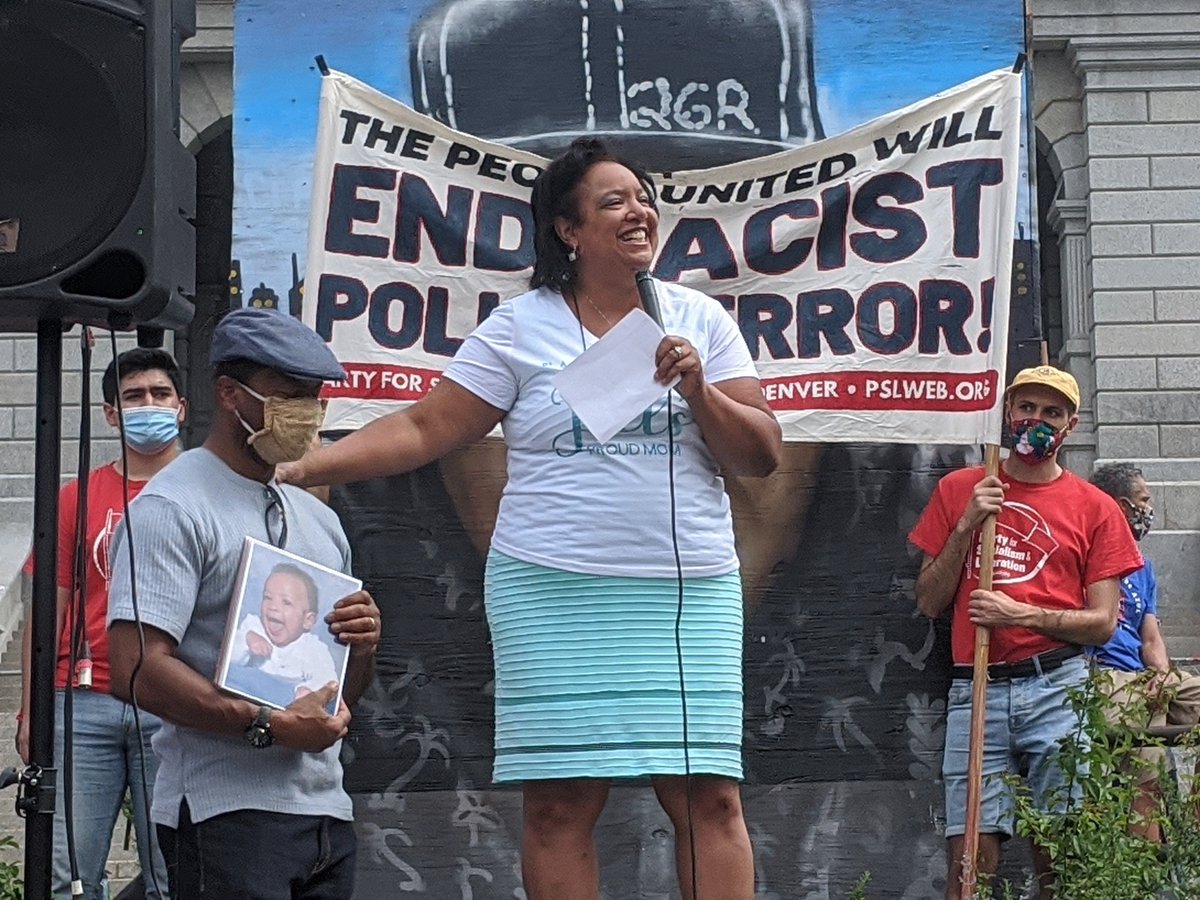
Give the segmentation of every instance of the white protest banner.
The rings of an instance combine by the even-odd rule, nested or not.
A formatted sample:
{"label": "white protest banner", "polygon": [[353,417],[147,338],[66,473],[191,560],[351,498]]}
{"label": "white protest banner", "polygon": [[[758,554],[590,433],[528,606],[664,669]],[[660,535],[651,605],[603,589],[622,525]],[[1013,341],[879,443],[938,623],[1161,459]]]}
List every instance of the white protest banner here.
{"label": "white protest banner", "polygon": [[[658,278],[687,284],[717,297],[734,316],[755,358],[764,389],[788,440],[983,443],[999,440],[1022,110],[1021,76],[1001,69],[826,141],[719,168],[660,175]],[[529,191],[545,159],[453,131],[341,73],[331,72],[322,82],[308,249],[304,319],[327,341],[350,374],[348,382],[325,389],[331,399],[326,429],[353,429],[428,392],[463,339],[501,300],[525,291],[534,255]]]}

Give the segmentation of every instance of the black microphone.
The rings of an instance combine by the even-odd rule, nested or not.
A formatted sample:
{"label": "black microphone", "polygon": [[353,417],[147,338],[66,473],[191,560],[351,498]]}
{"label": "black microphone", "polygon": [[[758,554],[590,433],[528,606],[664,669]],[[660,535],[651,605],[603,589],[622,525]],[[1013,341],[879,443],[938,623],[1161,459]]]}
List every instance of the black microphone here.
{"label": "black microphone", "polygon": [[658,326],[665,331],[655,286],[653,281],[648,271],[642,270],[635,273],[635,279],[642,304],[646,312]]}

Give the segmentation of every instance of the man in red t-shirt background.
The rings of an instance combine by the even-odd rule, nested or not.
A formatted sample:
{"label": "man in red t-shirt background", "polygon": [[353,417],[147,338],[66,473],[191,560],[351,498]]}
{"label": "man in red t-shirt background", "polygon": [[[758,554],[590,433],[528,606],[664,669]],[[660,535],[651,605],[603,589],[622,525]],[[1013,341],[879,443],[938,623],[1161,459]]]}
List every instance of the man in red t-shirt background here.
{"label": "man in red t-shirt background", "polygon": [[[1111,497],[1058,465],[1057,451],[1078,422],[1079,388],[1072,375],[1047,365],[1020,371],[1006,392],[1005,413],[1013,439],[1013,450],[1002,464],[1000,477],[987,477],[981,466],[960,470],[944,476],[908,539],[925,554],[916,584],[917,607],[932,618],[950,610],[954,677],[949,691],[943,768],[949,861],[946,898],[960,896],[975,625],[991,628],[978,866],[981,875],[996,873],[1001,841],[1013,835],[1014,821],[1010,790],[1001,776],[1024,772],[1035,800],[1049,808],[1067,803],[1067,785],[1054,759],[1061,739],[1077,730],[1079,722],[1066,693],[1088,677],[1082,646],[1104,644],[1116,629],[1120,578],[1143,565],[1123,512]],[[979,590],[980,526],[990,514],[997,516],[993,591]],[[1041,898],[1051,897],[1052,877],[1048,857],[1034,847]]]}
{"label": "man in red t-shirt background", "polygon": [[[128,474],[128,499],[132,501],[150,479],[179,455],[178,434],[186,415],[186,403],[180,393],[180,370],[171,355],[160,349],[136,348],[120,354],[101,376],[105,418],[110,426],[118,428],[116,401],[120,390],[128,470],[125,474],[120,459],[90,471],[84,546],[75,546],[79,483],[73,479],[60,490],[58,520],[55,760],[62,766],[64,743],[64,695],[72,689],[73,723],[73,820],[77,859],[85,900],[101,900],[105,866],[114,828],[127,788],[131,793],[139,856],[147,887],[146,898],[159,898],[148,870],[153,864],[158,884],[165,890],[168,878],[145,815],[144,789],[152,789],[158,763],[149,743],[161,720],[147,712],[140,711],[141,735],[134,727],[133,708],[112,695],[108,654],[107,614],[111,540],[124,513],[123,488]],[[55,814],[52,888],[55,899],[71,897],[61,780]],[[29,763],[29,725],[31,628],[24,628],[22,709],[18,715],[17,750],[23,761]],[[75,572],[78,551],[84,554],[87,575],[83,591],[83,638],[77,656],[84,661],[70,672],[71,637],[80,607]],[[25,565],[26,574],[33,575],[32,555]],[[90,687],[85,673],[90,665]]]}

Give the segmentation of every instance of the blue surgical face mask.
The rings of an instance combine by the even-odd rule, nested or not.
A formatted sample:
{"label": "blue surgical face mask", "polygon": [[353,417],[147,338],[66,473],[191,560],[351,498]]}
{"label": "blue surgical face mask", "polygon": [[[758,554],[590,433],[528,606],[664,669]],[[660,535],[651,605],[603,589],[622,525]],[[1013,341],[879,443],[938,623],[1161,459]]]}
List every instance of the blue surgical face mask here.
{"label": "blue surgical face mask", "polygon": [[144,455],[157,455],[173,445],[179,434],[179,409],[167,407],[141,406],[122,410],[126,446],[133,450]]}

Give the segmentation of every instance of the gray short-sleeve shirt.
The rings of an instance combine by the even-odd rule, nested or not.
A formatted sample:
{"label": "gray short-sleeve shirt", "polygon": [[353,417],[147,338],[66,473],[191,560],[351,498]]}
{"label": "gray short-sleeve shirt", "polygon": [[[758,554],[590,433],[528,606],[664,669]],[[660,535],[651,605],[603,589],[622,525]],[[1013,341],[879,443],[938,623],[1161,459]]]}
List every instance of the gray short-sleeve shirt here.
{"label": "gray short-sleeve shirt", "polygon": [[[143,623],[169,633],[178,643],[175,656],[208,679],[214,676],[245,536],[270,542],[265,515],[269,501],[264,484],[238,475],[207,448],[186,451],[152,479],[130,506],[128,534],[123,525],[113,549],[108,622],[136,620],[125,537],[132,535],[138,612]],[[193,822],[229,812],[248,809],[352,819],[351,802],[343,787],[338,744],[317,755],[277,746],[257,750],[241,737],[217,734],[171,724],[169,714],[152,744],[160,762],[153,793],[152,820],[176,828],[180,801],[186,798]],[[288,485],[276,486],[285,506],[288,551],[349,574],[351,549],[335,513],[307,492]]]}

